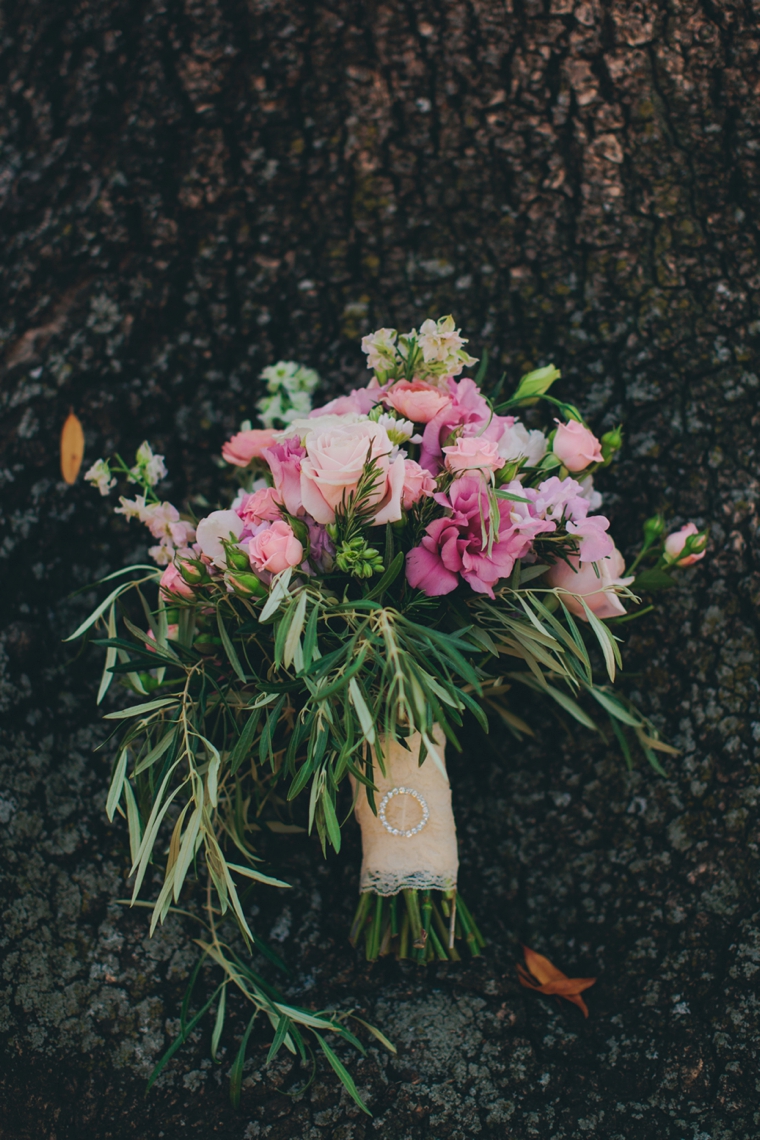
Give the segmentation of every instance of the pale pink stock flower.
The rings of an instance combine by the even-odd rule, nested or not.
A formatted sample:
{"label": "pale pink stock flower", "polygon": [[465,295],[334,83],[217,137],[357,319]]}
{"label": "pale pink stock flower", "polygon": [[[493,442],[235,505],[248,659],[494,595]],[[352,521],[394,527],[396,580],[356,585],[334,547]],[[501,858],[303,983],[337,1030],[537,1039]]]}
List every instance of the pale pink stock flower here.
{"label": "pale pink stock flower", "polygon": [[705,556],[706,550],[696,551],[682,559],[678,558],[685,546],[688,537],[698,534],[699,530],[694,523],[689,523],[677,531],[672,533],[666,538],[664,546],[665,552],[671,562],[677,562],[681,566],[689,566],[699,561]]}
{"label": "pale pink stock flower", "polygon": [[532,500],[538,514],[557,521],[563,517],[577,521],[586,517],[589,509],[589,501],[584,494],[581,484],[570,477],[561,479],[555,475],[543,481],[537,488],[524,488],[521,493]]}
{"label": "pale pink stock flower", "polygon": [[355,491],[369,457],[375,460],[378,480],[367,502],[377,508],[373,526],[401,519],[401,501],[404,479],[404,459],[400,456],[390,460],[392,445],[385,430],[380,425],[367,421],[345,426],[329,426],[322,432],[312,431],[305,441],[307,455],[301,462],[301,498],[306,511],[319,523],[326,524],[334,521],[336,508]]}
{"label": "pale pink stock flower", "polygon": [[414,460],[406,459],[404,463],[404,480],[402,496],[402,506],[407,511],[422,498],[432,495],[436,488],[435,480],[426,469]]}
{"label": "pale pink stock flower", "polygon": [[546,573],[546,581],[549,586],[560,590],[563,603],[572,614],[584,621],[588,620],[580,598],[584,600],[592,612],[600,619],[621,616],[627,612],[613,589],[617,586],[629,586],[634,580],[634,576],[624,577],[625,564],[621,554],[614,546],[612,554],[595,564],[599,572],[598,577],[593,563],[582,563],[575,555],[569,559],[570,565],[559,561]]}
{"label": "pale pink stock flower", "polygon": [[436,501],[451,510],[451,516],[434,520],[427,528],[421,543],[407,554],[406,573],[408,582],[429,596],[440,596],[453,592],[462,578],[476,592],[493,596],[493,588],[499,580],[509,576],[517,559],[523,557],[530,548],[530,539],[519,531],[511,521],[508,501],[500,500],[498,530],[497,534],[489,535],[490,511],[487,488],[478,476],[465,476],[453,482],[448,495],[436,495]]}
{"label": "pale pink stock flower", "polygon": [[274,487],[265,487],[244,497],[235,508],[236,512],[246,525],[252,528],[263,522],[272,522],[281,519],[281,509],[284,504],[279,492]]}
{"label": "pale pink stock flower", "polygon": [[356,413],[366,416],[381,398],[384,388],[372,388],[364,387],[355,389],[345,395],[337,397],[325,404],[310,411],[308,419],[320,418],[326,415],[342,415]]}
{"label": "pale pink stock flower", "polygon": [[453,445],[444,447],[442,451],[446,457],[445,465],[448,470],[456,474],[476,470],[482,472],[484,476],[493,471],[497,470],[503,466],[496,443],[478,436],[473,437],[459,437]]}
{"label": "pale pink stock flower", "polygon": [[299,439],[291,437],[268,447],[264,453],[264,457],[271,470],[275,489],[282,499],[288,512],[295,516],[304,512],[301,497],[301,462],[307,451],[301,444]]}
{"label": "pale pink stock flower", "polygon": [[236,466],[245,467],[254,459],[261,458],[265,450],[272,444],[277,433],[274,429],[254,429],[239,432],[233,436],[223,445],[222,454],[223,459],[228,463]]}
{"label": "pale pink stock flower", "polygon": [[602,462],[601,443],[592,432],[578,421],[572,420],[567,423],[556,421],[558,425],[552,446],[553,452],[570,472],[581,472],[592,463]]}
{"label": "pale pink stock flower", "polygon": [[160,581],[160,589],[169,600],[175,595],[188,600],[194,598],[194,592],[192,588],[184,579],[175,565],[172,563],[167,566],[162,575]]}
{"label": "pale pink stock flower", "polygon": [[245,525],[235,510],[219,510],[212,513],[199,522],[197,528],[197,542],[201,552],[208,560],[220,569],[225,569],[227,565],[226,554],[221,540],[232,541],[239,539],[242,534]]}
{"label": "pale pink stock flower", "polygon": [[296,537],[290,525],[283,520],[279,520],[253,537],[248,544],[248,554],[252,568],[257,572],[279,573],[289,567],[298,566],[304,559],[304,550],[302,544]]}
{"label": "pale pink stock flower", "polygon": [[569,534],[579,540],[579,561],[585,563],[596,562],[612,555],[615,548],[612,538],[605,533],[609,527],[609,520],[603,516],[590,516],[577,522],[566,521],[566,529]]}
{"label": "pale pink stock flower", "polygon": [[421,381],[400,381],[392,386],[385,395],[383,402],[404,417],[414,423],[427,424],[440,412],[452,404],[452,397],[429,384]]}

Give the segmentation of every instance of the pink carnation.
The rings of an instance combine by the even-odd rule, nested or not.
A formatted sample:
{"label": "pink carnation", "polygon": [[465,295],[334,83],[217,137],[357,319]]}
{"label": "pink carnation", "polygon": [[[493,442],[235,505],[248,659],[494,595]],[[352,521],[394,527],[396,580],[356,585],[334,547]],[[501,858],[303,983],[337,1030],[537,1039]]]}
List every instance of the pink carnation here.
{"label": "pink carnation", "polygon": [[222,456],[226,462],[236,466],[245,467],[254,459],[262,457],[264,450],[272,444],[277,433],[274,429],[254,429],[237,433],[223,445]]}
{"label": "pink carnation", "polygon": [[456,474],[468,471],[480,471],[485,475],[502,467],[503,463],[499,455],[497,443],[479,436],[472,437],[459,437],[454,445],[443,447],[443,452],[446,457],[445,464],[448,470]]}
{"label": "pink carnation", "polygon": [[453,397],[422,381],[400,381],[394,385],[385,396],[384,403],[405,418],[415,423],[428,423],[444,409],[451,405]]}
{"label": "pink carnation", "polygon": [[601,462],[603,457],[600,442],[590,430],[578,421],[572,420],[565,424],[559,422],[552,446],[552,450],[569,471],[574,472],[582,471],[592,463]]}
{"label": "pink carnation", "polygon": [[408,582],[429,596],[445,595],[454,590],[462,578],[475,591],[493,596],[493,588],[499,580],[509,576],[517,559],[523,557],[530,549],[530,540],[517,529],[511,521],[508,502],[499,500],[499,528],[489,548],[489,520],[490,506],[486,487],[478,476],[464,476],[453,483],[448,496],[438,494],[435,500],[452,511],[451,516],[434,520],[428,527],[420,545],[407,553],[406,572]]}
{"label": "pink carnation", "polygon": [[404,479],[402,497],[402,505],[404,509],[408,510],[423,497],[432,495],[435,491],[436,485],[435,480],[426,469],[414,460],[406,459],[404,463]]}
{"label": "pink carnation", "polygon": [[248,552],[251,565],[254,571],[277,574],[289,567],[297,566],[303,561],[304,553],[302,544],[296,537],[290,525],[283,520],[279,520],[257,534],[248,544]]}
{"label": "pink carnation", "polygon": [[288,512],[295,516],[303,513],[303,506],[301,498],[301,461],[307,452],[296,436],[270,446],[264,451],[263,456],[271,470],[275,489],[281,497]]}
{"label": "pink carnation", "polygon": [[283,500],[277,491],[271,487],[266,487],[244,497],[239,505],[235,507],[237,513],[246,525],[252,529],[263,522],[272,522],[280,519]]}

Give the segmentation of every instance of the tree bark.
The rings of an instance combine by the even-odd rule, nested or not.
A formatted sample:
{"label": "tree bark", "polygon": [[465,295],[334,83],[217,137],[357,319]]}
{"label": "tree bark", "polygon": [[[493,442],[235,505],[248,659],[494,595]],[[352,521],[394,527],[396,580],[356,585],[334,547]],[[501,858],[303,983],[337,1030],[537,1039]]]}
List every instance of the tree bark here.
{"label": "tree bark", "polygon": [[[0,222],[3,230],[0,409],[3,568],[0,702],[4,715],[0,808],[4,921],[7,1137],[179,1136],[196,1127],[223,1137],[501,1137],[755,1138],[758,939],[758,462],[758,4],[679,0],[464,0],[306,3],[299,0],[86,0],[6,2],[1,33]],[[168,497],[220,493],[215,459],[224,437],[254,412],[261,367],[283,356],[315,366],[335,393],[366,376],[358,338],[381,324],[402,328],[453,311],[476,356],[489,349],[491,380],[553,361],[563,370],[562,389],[600,432],[623,421],[626,445],[604,488],[619,546],[632,551],[643,519],[657,511],[712,526],[711,553],[653,613],[626,627],[626,690],[681,750],[664,779],[640,766],[629,774],[611,744],[549,724],[519,750],[496,734],[451,765],[463,860],[460,881],[491,945],[482,963],[430,974],[361,965],[345,941],[358,875],[358,838],[326,868],[307,842],[267,850],[298,883],[291,896],[257,895],[261,933],[283,943],[296,999],[359,1009],[397,1042],[397,1058],[374,1051],[354,1069],[376,1120],[359,1119],[324,1068],[302,1098],[281,1097],[307,1078],[288,1059],[265,1071],[261,1050],[247,1064],[241,1115],[234,1114],[200,1037],[176,1059],[161,1089],[142,1099],[144,1078],[171,1038],[193,954],[188,930],[169,925],[149,942],[143,914],[119,906],[127,865],[124,826],[102,820],[110,760],[93,701],[102,660],[61,643],[95,598],[70,593],[122,565],[141,542],[83,482],[69,489],[58,479],[58,433],[71,407],[85,424],[88,463],[116,449],[128,457],[146,436],[168,459]],[[588,1022],[520,989],[513,969],[521,941],[547,954],[572,976],[598,975]],[[223,1074],[235,1056],[227,1038]]]}

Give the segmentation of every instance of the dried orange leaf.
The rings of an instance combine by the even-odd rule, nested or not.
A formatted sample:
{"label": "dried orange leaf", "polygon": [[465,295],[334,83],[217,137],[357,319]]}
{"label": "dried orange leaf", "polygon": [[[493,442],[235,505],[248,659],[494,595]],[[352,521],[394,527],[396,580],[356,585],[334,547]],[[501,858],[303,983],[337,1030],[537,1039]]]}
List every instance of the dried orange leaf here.
{"label": "dried orange leaf", "polygon": [[548,959],[523,945],[526,967],[518,963],[517,970],[519,980],[522,985],[542,994],[562,997],[574,1004],[588,1017],[588,1010],[583,999],[578,995],[595,983],[596,978],[569,978]]}
{"label": "dried orange leaf", "polygon": [[71,411],[63,426],[60,443],[60,452],[61,470],[64,481],[68,484],[73,484],[76,480],[81,467],[84,454],[84,435],[81,423],[75,414]]}

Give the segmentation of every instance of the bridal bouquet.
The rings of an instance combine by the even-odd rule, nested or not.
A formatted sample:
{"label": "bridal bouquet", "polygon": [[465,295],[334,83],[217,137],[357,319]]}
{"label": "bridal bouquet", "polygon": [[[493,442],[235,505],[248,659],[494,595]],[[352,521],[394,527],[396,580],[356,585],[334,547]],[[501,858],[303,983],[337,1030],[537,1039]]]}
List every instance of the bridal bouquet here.
{"label": "bridal bouquet", "polygon": [[[312,410],[317,374],[290,361],[263,370],[268,392],[257,404],[263,427],[246,425],[224,445],[223,456],[240,485],[229,505],[197,517],[160,498],[155,489],[167,473],[162,458],[143,443],[131,467],[119,458],[95,463],[86,476],[107,496],[121,475],[138,489],[115,510],[146,525],[155,541],[149,552],[155,563],[117,571],[118,584],[72,637],[99,626],[107,655],[98,701],[116,676],[138,702],[106,715],[125,729],[117,751],[106,812],[125,816],[131,844],[134,903],[152,866],[164,865],[152,908],[151,932],[192,889],[188,880],[206,880],[199,947],[221,969],[221,982],[192,1018],[183,1015],[181,1034],[161,1064],[214,1005],[213,1054],[220,1044],[229,987],[240,991],[254,1008],[231,1075],[238,1091],[248,1033],[260,1013],[275,1031],[270,1058],[283,1046],[305,1057],[310,1032],[354,1097],[359,1095],[327,1037],[334,1032],[358,1046],[340,1014],[309,1011],[285,1002],[251,965],[239,943],[275,958],[251,926],[246,887],[288,885],[262,871],[255,845],[257,832],[295,830],[287,801],[308,797],[303,820],[322,845],[340,849],[342,828],[356,816],[364,841],[358,906],[350,935],[370,961],[389,952],[421,963],[479,953],[484,943],[475,918],[457,890],[458,856],[445,747],[461,750],[463,718],[472,716],[486,729],[493,713],[517,739],[532,731],[525,719],[525,688],[588,730],[609,726],[629,763],[633,743],[659,772],[658,753],[674,751],[612,685],[620,662],[618,628],[637,590],[670,586],[674,570],[703,558],[707,536],[692,524],[667,537],[661,517],[645,522],[643,548],[627,573],[594,485],[594,474],[609,463],[622,442],[619,428],[597,438],[574,406],[548,394],[560,372],[550,365],[523,376],[510,399],[484,389],[485,363],[474,379],[461,374],[476,364],[452,318],[446,317],[404,335],[384,327],[361,342],[372,374],[368,384]],[[527,426],[520,414],[536,416],[540,399],[550,410],[543,427]],[[232,916],[240,934],[224,935],[224,916]]]}

